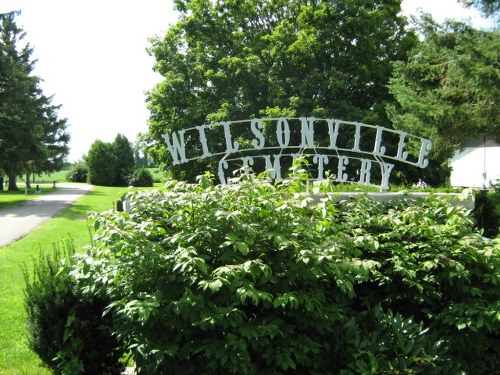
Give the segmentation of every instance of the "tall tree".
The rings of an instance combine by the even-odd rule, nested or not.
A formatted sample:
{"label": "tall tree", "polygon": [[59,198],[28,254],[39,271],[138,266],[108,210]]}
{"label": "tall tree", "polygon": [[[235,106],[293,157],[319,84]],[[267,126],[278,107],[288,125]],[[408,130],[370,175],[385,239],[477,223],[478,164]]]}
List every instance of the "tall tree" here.
{"label": "tall tree", "polygon": [[134,156],[134,152],[130,143],[128,139],[122,134],[118,134],[112,144],[112,150],[114,155],[115,161],[115,180],[114,185],[119,186],[128,186],[128,181],[132,174],[134,169],[135,163]]}
{"label": "tall tree", "polygon": [[164,38],[154,39],[150,51],[156,59],[155,68],[165,79],[149,93],[150,123],[148,137],[155,142],[149,149],[156,162],[170,169],[176,177],[192,179],[208,167],[206,162],[186,169],[171,165],[161,135],[189,126],[255,117],[302,116],[332,117],[374,123],[387,123],[384,106],[391,98],[386,86],[391,73],[391,60],[404,60],[406,51],[417,41],[415,35],[405,29],[406,19],[399,15],[401,0],[334,0],[328,1],[306,0],[174,0],[175,6],[180,13],[179,22],[170,28]]}
{"label": "tall tree", "polygon": [[66,130],[67,126],[66,120],[57,118],[58,107],[51,104],[52,99],[44,95],[40,87],[40,78],[32,74],[35,62],[31,60],[32,48],[27,44],[21,47],[20,43],[26,34],[15,24],[16,12],[5,14],[0,14],[0,167],[9,177],[9,190],[17,190],[16,179],[19,174],[24,173],[51,171],[60,168],[62,160],[67,156],[69,136]]}
{"label": "tall tree", "polygon": [[464,23],[449,21],[442,25],[436,23],[427,15],[420,20],[420,29],[425,39],[411,52],[408,62],[398,62],[394,64],[394,74],[390,82],[390,90],[398,101],[398,105],[389,107],[389,114],[395,127],[426,136],[433,140],[434,146],[433,157],[438,160],[445,161],[469,139],[477,136],[492,137],[500,140],[500,122],[498,104],[500,97],[500,64],[498,58],[500,47],[500,32],[477,30]]}
{"label": "tall tree", "polygon": [[91,146],[85,160],[88,170],[88,182],[95,185],[109,186],[113,186],[115,182],[116,170],[116,159],[113,151],[113,147],[111,143],[106,143],[97,139]]}
{"label": "tall tree", "polygon": [[488,17],[497,15],[498,17],[498,12],[500,12],[500,1],[496,0],[460,0],[466,7],[474,7],[478,9],[484,16]]}

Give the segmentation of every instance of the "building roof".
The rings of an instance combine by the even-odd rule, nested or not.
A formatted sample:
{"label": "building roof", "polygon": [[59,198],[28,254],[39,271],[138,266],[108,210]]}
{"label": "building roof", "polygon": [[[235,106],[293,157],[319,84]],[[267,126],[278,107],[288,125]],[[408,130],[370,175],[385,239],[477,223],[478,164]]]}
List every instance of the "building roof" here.
{"label": "building roof", "polygon": [[500,145],[494,138],[490,137],[486,137],[478,136],[480,137],[473,138],[467,141],[465,144],[464,148],[471,148],[490,147],[500,147]]}

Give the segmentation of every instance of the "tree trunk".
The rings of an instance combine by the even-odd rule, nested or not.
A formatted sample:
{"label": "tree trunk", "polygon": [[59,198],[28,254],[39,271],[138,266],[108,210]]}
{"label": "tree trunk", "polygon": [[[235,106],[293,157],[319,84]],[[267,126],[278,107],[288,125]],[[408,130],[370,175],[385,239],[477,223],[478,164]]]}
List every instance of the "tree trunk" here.
{"label": "tree trunk", "polygon": [[2,174],[0,177],[0,191],[3,191],[4,180],[4,176]]}
{"label": "tree trunk", "polygon": [[17,187],[17,177],[15,173],[11,174],[9,174],[9,185],[8,190],[10,191],[14,191],[19,190]]}
{"label": "tree trunk", "polygon": [[27,172],[26,175],[26,187],[31,188],[30,177],[31,173],[29,172]]}

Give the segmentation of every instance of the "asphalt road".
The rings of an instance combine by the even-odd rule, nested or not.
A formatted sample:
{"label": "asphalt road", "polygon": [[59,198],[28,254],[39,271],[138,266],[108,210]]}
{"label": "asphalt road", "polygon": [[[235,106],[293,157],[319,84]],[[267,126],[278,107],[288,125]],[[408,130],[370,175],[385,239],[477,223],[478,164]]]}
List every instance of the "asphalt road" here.
{"label": "asphalt road", "polygon": [[0,248],[8,245],[24,237],[40,225],[70,206],[79,198],[92,189],[92,185],[82,184],[58,184],[59,188],[48,194],[45,194],[24,203],[8,208],[0,210]]}

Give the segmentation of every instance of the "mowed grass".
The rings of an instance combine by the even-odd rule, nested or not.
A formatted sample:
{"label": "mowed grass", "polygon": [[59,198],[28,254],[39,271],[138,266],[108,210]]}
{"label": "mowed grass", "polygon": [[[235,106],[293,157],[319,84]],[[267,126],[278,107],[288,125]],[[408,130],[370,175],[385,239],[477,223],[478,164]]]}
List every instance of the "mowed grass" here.
{"label": "mowed grass", "polygon": [[36,193],[36,185],[32,185],[32,187],[27,190],[27,194],[25,195],[24,184],[18,184],[19,191],[9,191],[5,190],[0,192],[0,209],[2,209],[16,205],[28,200],[30,200],[38,197],[41,195],[49,193],[54,190],[51,184],[39,184],[40,193]]}
{"label": "mowed grass", "polygon": [[[53,183],[54,180],[57,183],[64,182],[68,182],[68,174],[70,171],[70,169],[66,169],[55,172],[49,173],[44,173],[40,175],[35,175],[32,179],[32,184],[43,183]],[[166,180],[168,174],[167,174],[158,168],[155,167],[151,168],[146,168],[153,176],[154,181],[158,182],[162,182]],[[19,183],[24,185],[25,179],[24,181],[25,176],[21,176],[17,179]]]}
{"label": "mowed grass", "polygon": [[87,225],[87,216],[92,211],[103,211],[114,207],[114,203],[121,192],[125,192],[127,188],[105,187],[94,186],[92,190],[77,201],[74,205],[40,227],[23,239],[6,247],[0,248],[0,375],[6,375],[30,374],[42,375],[51,373],[27,346],[26,329],[26,313],[24,309],[24,281],[22,268],[25,263],[30,270],[34,256],[36,258],[40,252],[52,253],[55,242],[62,241],[69,238],[73,240],[77,251],[82,251],[82,247],[90,243],[90,236]]}
{"label": "mowed grass", "polygon": [[35,175],[32,179],[32,184],[41,183],[51,183],[56,180],[56,183],[63,182],[67,182],[67,175],[69,171],[70,170],[61,170],[56,172],[48,173],[44,173],[40,175]]}

